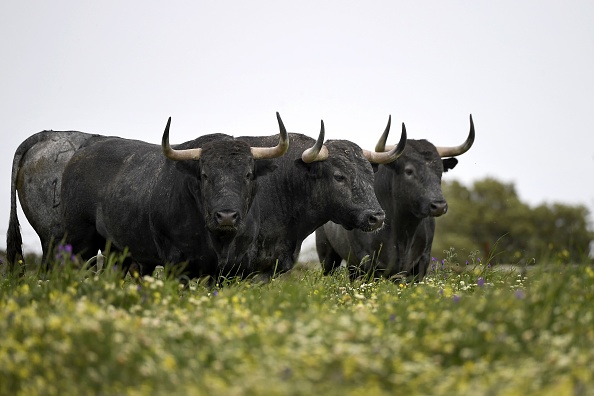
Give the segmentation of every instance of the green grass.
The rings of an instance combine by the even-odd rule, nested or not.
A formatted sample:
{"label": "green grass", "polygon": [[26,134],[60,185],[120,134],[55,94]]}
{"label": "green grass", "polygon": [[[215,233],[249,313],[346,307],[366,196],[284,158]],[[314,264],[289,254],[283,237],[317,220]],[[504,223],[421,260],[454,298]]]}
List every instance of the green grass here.
{"label": "green grass", "polygon": [[298,268],[262,286],[245,281],[232,281],[211,289],[194,282],[183,288],[173,277],[160,273],[142,279],[122,278],[114,270],[98,274],[66,265],[40,279],[39,274],[28,274],[21,278],[5,274],[0,279],[0,394],[72,394],[313,395],[391,395],[398,394],[441,395],[585,395],[594,393],[594,270],[588,266],[535,268],[522,275],[513,272],[492,270],[471,260],[471,265],[462,268],[449,262],[433,271],[419,284],[392,283],[386,280],[350,283],[345,273],[324,277],[319,270]]}

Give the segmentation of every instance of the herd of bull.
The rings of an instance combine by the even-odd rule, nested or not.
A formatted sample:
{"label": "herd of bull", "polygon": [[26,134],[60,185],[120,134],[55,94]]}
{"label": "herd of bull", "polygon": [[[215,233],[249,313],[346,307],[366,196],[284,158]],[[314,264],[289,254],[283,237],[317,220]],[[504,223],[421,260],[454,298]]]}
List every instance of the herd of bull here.
{"label": "herd of bull", "polygon": [[140,141],[73,131],[42,131],[27,138],[17,149],[13,161],[11,181],[11,207],[7,237],[7,260],[13,271],[23,258],[22,241],[17,213],[17,193],[23,211],[40,238],[43,251],[43,265],[49,266],[56,244],[70,244],[81,259],[88,260],[99,251],[128,252],[123,266],[138,265],[142,273],[150,273],[159,265],[183,264],[188,277],[247,276],[257,275],[264,279],[291,269],[297,260],[303,240],[315,231],[317,253],[327,275],[345,260],[351,279],[367,275],[421,279],[427,271],[435,228],[435,218],[447,212],[447,204],[441,192],[441,174],[457,165],[456,157],[471,148],[475,136],[472,115],[469,135],[463,144],[453,147],[437,147],[425,140],[407,139],[404,123],[398,145],[387,145],[390,120],[373,152],[346,140],[326,140],[323,121],[317,140],[299,133],[288,133],[277,112],[280,133],[274,136],[234,137],[223,134],[209,134],[173,147],[169,143],[170,118],[167,123],[160,146]]}

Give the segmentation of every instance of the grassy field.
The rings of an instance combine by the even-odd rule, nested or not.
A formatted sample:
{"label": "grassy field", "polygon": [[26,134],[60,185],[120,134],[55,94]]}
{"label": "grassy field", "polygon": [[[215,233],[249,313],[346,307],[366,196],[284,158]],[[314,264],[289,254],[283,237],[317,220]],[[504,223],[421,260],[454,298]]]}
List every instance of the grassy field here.
{"label": "grassy field", "polygon": [[325,278],[317,268],[297,268],[265,285],[236,280],[211,288],[192,282],[184,287],[163,271],[141,278],[128,277],[122,280],[111,261],[102,273],[72,268],[67,260],[55,271],[40,279],[39,274],[29,273],[23,278],[5,274],[0,277],[0,395],[132,394],[233,395],[594,395],[594,270],[588,266],[534,268],[523,275],[513,271],[495,271],[471,256],[468,263],[450,254],[444,263],[435,259],[430,275],[418,284],[396,283],[384,280],[351,283],[343,272]]}

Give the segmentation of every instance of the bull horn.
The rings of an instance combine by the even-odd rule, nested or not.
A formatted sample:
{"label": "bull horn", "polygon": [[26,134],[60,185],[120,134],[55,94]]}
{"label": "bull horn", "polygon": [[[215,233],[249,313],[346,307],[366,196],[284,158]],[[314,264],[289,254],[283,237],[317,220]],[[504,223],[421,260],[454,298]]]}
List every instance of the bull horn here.
{"label": "bull horn", "polygon": [[171,148],[169,142],[169,130],[171,121],[171,117],[169,117],[163,136],[162,141],[162,151],[166,158],[176,161],[189,160],[198,160],[202,153],[202,148],[197,148],[181,150],[176,150]]}
{"label": "bull horn", "polygon": [[325,130],[323,120],[321,122],[321,129],[317,140],[313,147],[307,149],[303,151],[301,159],[306,163],[309,163],[326,160],[328,157],[328,151],[327,147],[323,144],[325,137]]}
{"label": "bull horn", "polygon": [[[280,132],[279,144],[275,147],[252,147],[251,152],[254,159],[272,159],[283,155],[287,150],[289,146],[288,134],[278,112],[276,113],[279,124]],[[170,159],[175,161],[188,160],[196,160],[200,159],[202,152],[202,148],[197,148],[181,150],[176,150],[171,148],[169,142],[169,132],[171,117],[168,120],[162,140],[162,149],[165,156]]]}
{"label": "bull horn", "polygon": [[384,164],[392,162],[396,160],[404,151],[406,145],[407,139],[407,135],[405,125],[406,124],[402,123],[402,128],[401,137],[399,143],[391,148],[389,151],[385,152],[383,150],[377,151],[381,141],[383,138],[383,144],[385,147],[385,140],[387,137],[390,128],[391,116],[387,127],[382,137],[376,146],[376,150],[375,152],[364,150],[363,151],[364,156],[371,162],[379,164]]}
{"label": "bull horn", "polygon": [[279,126],[280,131],[279,144],[274,147],[251,147],[251,152],[255,160],[256,159],[270,159],[279,157],[285,154],[288,149],[289,145],[289,141],[288,136],[286,129],[278,112],[276,112],[277,119]]}
{"label": "bull horn", "polygon": [[465,142],[459,146],[449,147],[436,147],[436,148],[441,158],[448,157],[452,157],[460,155],[464,153],[470,149],[473,144],[475,137],[475,133],[472,115],[470,115],[470,131],[468,136]]}
{"label": "bull horn", "polygon": [[376,143],[375,151],[377,152],[381,152],[385,151],[385,147],[388,135],[390,130],[391,124],[391,115],[389,115],[389,118],[388,123],[384,131],[377,144]]}

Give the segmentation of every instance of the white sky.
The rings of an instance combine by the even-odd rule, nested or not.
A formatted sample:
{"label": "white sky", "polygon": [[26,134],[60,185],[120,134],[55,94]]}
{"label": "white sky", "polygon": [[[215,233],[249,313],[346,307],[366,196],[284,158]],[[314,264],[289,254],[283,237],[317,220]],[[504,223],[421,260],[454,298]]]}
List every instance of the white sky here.
{"label": "white sky", "polygon": [[[426,138],[439,146],[460,144],[469,132],[468,114],[473,113],[477,134],[475,145],[445,179],[457,179],[467,184],[487,176],[515,184],[521,199],[533,205],[549,202],[586,205],[594,212],[594,1],[322,1],[29,1],[3,0],[0,5],[0,118],[3,124],[0,163],[0,247],[5,248],[10,202],[10,167],[15,149],[28,136],[43,129],[74,130],[133,138],[159,143],[168,116],[172,116],[171,142],[179,143],[207,133],[221,132],[236,135],[261,135],[277,133],[275,111],[279,111],[289,131],[317,136],[320,118],[325,121],[327,139],[345,138],[372,149],[391,113],[393,120],[392,140],[396,142],[401,121],[406,123],[409,138]],[[26,250],[39,249],[39,240],[20,213]]]}

